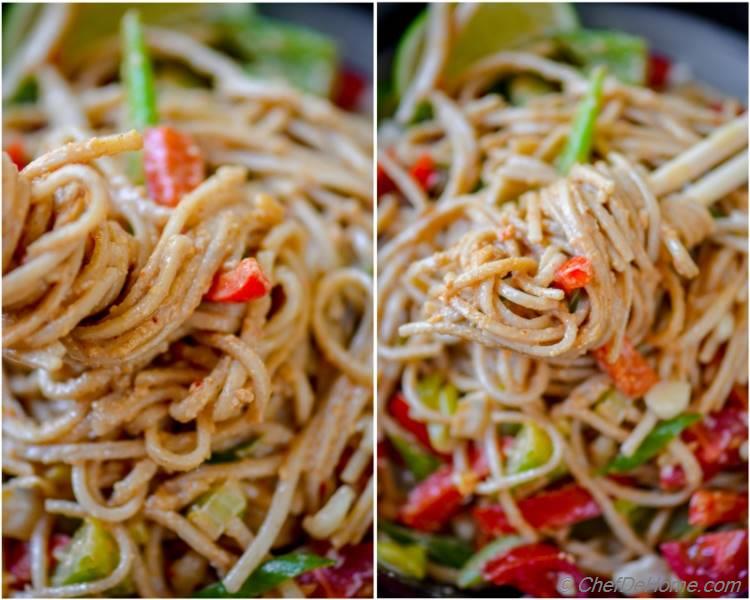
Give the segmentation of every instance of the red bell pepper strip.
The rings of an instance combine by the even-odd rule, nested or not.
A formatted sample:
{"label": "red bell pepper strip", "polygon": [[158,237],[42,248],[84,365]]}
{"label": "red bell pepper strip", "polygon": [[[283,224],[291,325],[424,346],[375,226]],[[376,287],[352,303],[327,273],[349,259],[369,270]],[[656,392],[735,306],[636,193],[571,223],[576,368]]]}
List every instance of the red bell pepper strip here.
{"label": "red bell pepper strip", "polygon": [[[406,503],[402,508],[399,514],[400,520],[406,525],[415,529],[428,532],[438,530],[459,511],[464,502],[465,497],[455,484],[452,465],[446,464],[433,473],[410,491]],[[478,478],[484,477],[488,472],[488,466],[482,454],[478,453],[472,463],[472,470]]]}
{"label": "red bell pepper strip", "polygon": [[662,55],[650,53],[647,71],[647,82],[649,87],[656,90],[662,90],[667,84],[671,67],[671,61],[666,57]]}
{"label": "red bell pepper strip", "polygon": [[398,422],[401,427],[409,432],[425,447],[432,450],[427,428],[425,424],[411,418],[409,405],[402,393],[398,392],[392,396],[388,406],[388,413]]}
{"label": "red bell pepper strip", "polygon": [[[573,484],[564,486],[558,489],[528,497],[518,502],[518,507],[525,520],[536,529],[557,529],[599,516],[601,512],[600,507],[586,489],[578,485]],[[477,506],[472,513],[480,530],[491,535],[499,535],[516,531],[508,520],[503,509],[500,505]]]}
{"label": "red bell pepper strip", "polygon": [[365,542],[336,549],[332,548],[326,542],[317,542],[312,545],[316,553],[336,561],[336,565],[315,569],[296,578],[303,585],[314,585],[312,592],[308,593],[308,597],[344,598],[372,597],[373,579],[373,542]]}
{"label": "red bell pepper strip", "polygon": [[[27,583],[31,583],[31,568],[29,543],[14,540],[10,540],[4,558],[4,566],[11,576],[10,587],[14,589],[23,589]],[[70,543],[71,537],[65,534],[55,533],[50,537],[48,544],[48,564],[52,569],[58,563],[58,553]]]}
{"label": "red bell pepper strip", "polygon": [[151,127],[143,132],[144,168],[148,190],[151,197],[158,204],[173,207],[177,205],[184,195],[196,188],[205,179],[205,166],[200,150],[192,138],[188,135],[168,126]]}
{"label": "red bell pepper strip", "polygon": [[359,105],[361,96],[365,88],[365,79],[356,71],[350,68],[345,67],[340,70],[336,84],[333,99],[335,104],[344,110],[351,111],[355,110]]}
{"label": "red bell pepper strip", "polygon": [[28,163],[23,143],[20,139],[13,139],[4,150],[9,156],[13,163],[14,163],[20,172]]}
{"label": "red bell pepper strip", "polygon": [[661,554],[674,573],[685,582],[695,582],[698,586],[698,590],[690,590],[692,595],[698,597],[727,595],[727,589],[716,590],[706,584],[720,582],[725,583],[741,581],[741,590],[732,589],[732,593],[747,593],[748,585],[748,531],[739,529],[701,535],[693,541],[671,541],[660,545]]}
{"label": "red bell pepper strip", "polygon": [[410,174],[419,184],[424,191],[428,191],[434,186],[439,175],[433,159],[430,154],[422,154],[411,167]]}
{"label": "red bell pepper strip", "polygon": [[620,353],[615,362],[608,362],[607,356],[609,351],[608,344],[593,351],[594,355],[601,370],[610,376],[617,388],[626,395],[637,398],[643,396],[659,379],[657,374],[654,370],[626,337],[623,341]]}
{"label": "red bell pepper strip", "polygon": [[576,289],[583,288],[591,282],[593,275],[593,268],[591,262],[588,258],[581,256],[575,256],[565,261],[555,272],[553,282],[567,293],[569,293]]}
{"label": "red bell pepper strip", "polygon": [[726,490],[697,490],[691,498],[689,505],[688,522],[692,525],[708,527],[723,523],[737,522],[742,520],[746,517],[748,508],[748,495]]}
{"label": "red bell pepper strip", "polygon": [[388,175],[384,168],[378,163],[377,168],[377,197],[379,198],[384,195],[390,193],[397,191],[398,188]]}
{"label": "red bell pepper strip", "polygon": [[486,563],[483,570],[484,578],[497,585],[509,585],[532,597],[560,597],[562,592],[558,588],[558,579],[561,574],[569,574],[574,580],[573,589],[565,590],[567,596],[571,592],[577,596],[586,595],[579,585],[583,579],[583,574],[567,555],[551,544],[545,543],[536,543],[515,547]]}
{"label": "red bell pepper strip", "polygon": [[264,274],[260,266],[255,258],[244,258],[233,268],[224,272],[217,273],[210,288],[203,298],[208,301],[229,303],[234,302],[245,302],[257,299],[267,295],[271,288],[271,284]]}

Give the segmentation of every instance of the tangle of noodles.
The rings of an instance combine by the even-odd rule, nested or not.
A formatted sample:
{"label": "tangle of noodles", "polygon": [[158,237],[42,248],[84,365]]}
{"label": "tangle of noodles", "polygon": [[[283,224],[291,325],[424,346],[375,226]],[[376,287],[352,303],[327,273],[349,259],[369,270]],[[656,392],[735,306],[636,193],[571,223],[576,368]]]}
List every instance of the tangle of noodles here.
{"label": "tangle of noodles", "polygon": [[[285,85],[251,78],[231,59],[191,36],[175,30],[146,30],[152,56],[212,81],[210,87],[177,87],[157,72],[159,119],[194,137],[211,174],[173,208],[157,204],[127,175],[143,138],[126,126],[117,41],[94,48],[67,72],[50,59],[72,8],[51,4],[43,9],[35,28],[5,74],[20,79],[33,74],[39,87],[39,101],[4,108],[4,139],[20,139],[33,160],[19,171],[7,153],[3,155],[3,445],[4,507],[22,509],[20,516],[3,512],[5,541],[28,544],[31,579],[21,590],[4,570],[4,591],[31,597],[100,596],[109,589],[140,596],[187,596],[219,579],[233,593],[269,555],[300,550],[344,556],[367,543],[372,523],[372,266],[371,127],[367,119]],[[95,520],[111,534],[117,558],[104,578],[67,585],[54,585],[47,548],[72,520]],[[222,303],[203,300],[216,274],[248,256],[255,257],[272,286],[271,294],[250,302]],[[217,539],[188,518],[193,502],[226,481],[238,485],[246,507]],[[316,594],[316,578],[283,584],[283,595]],[[371,594],[365,577],[356,593]]]}
{"label": "tangle of noodles", "polygon": [[[712,106],[718,97],[693,85],[660,93],[606,78],[594,134],[592,159],[562,176],[555,166],[588,83],[582,72],[547,55],[548,44],[526,52],[503,52],[483,58],[449,84],[437,77],[461,23],[459,9],[432,4],[425,29],[425,54],[393,120],[380,125],[378,166],[389,187],[378,191],[378,399],[380,440],[404,439],[419,447],[418,432],[443,432],[441,453],[464,500],[452,509],[439,506],[441,470],[420,485],[403,467],[384,460],[379,468],[379,518],[467,538],[477,547],[500,533],[484,531],[472,513],[493,504],[526,543],[549,539],[585,572],[613,578],[630,561],[659,554],[659,545],[669,538],[666,526],[685,512],[692,494],[708,486],[747,496],[747,368],[747,113],[736,116],[737,101],[723,99],[723,111]],[[618,452],[630,457],[662,421],[642,396],[617,393],[618,403],[606,403],[615,386],[597,363],[615,363],[633,346],[659,380],[687,383],[690,398],[680,412],[697,414],[703,421],[617,480],[601,472]],[[543,495],[568,484],[578,486],[598,505],[596,528],[534,526],[523,509],[525,499]],[[508,464],[519,425],[531,423],[550,447],[541,462],[516,472]],[[530,74],[560,89],[535,96],[522,106],[513,106],[492,86],[505,77]],[[695,430],[732,417],[723,434],[735,457],[709,469]],[[572,257],[583,257],[591,268],[591,277],[572,299],[556,282],[556,270]],[[436,379],[459,393],[456,408],[447,411],[426,401],[424,387]],[[416,176],[414,165],[426,154],[436,166],[432,184]],[[456,572],[429,561],[428,576],[456,584]],[[416,107],[431,106],[430,117],[413,121]],[[673,488],[665,488],[664,473],[681,473]],[[478,449],[488,464],[478,472],[472,457]],[[640,521],[628,520],[625,504],[639,509]],[[441,515],[439,523],[428,523],[429,510]],[[408,416],[393,405],[407,404]]]}

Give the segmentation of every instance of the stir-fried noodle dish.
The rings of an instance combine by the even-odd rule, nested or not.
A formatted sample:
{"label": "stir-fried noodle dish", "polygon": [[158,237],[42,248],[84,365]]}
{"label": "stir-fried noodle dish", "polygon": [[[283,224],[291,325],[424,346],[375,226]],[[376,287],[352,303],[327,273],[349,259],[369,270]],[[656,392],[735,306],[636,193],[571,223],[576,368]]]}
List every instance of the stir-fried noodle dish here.
{"label": "stir-fried noodle dish", "polygon": [[[132,10],[120,5],[4,5],[3,124],[3,594],[24,597],[127,596],[371,596],[372,540],[372,128],[369,119],[330,100],[341,91],[334,43],[312,31],[266,18],[246,5],[147,5]],[[353,89],[342,94],[351,108]]]}
{"label": "stir-fried noodle dish", "polygon": [[[479,586],[510,586],[529,596],[603,595],[592,579],[616,584],[609,593],[647,594],[676,579],[697,595],[747,595],[747,237],[748,119],[741,103],[685,79],[660,56],[649,58],[643,42],[634,36],[565,26],[560,32],[467,60],[494,8],[436,4],[408,30],[397,51],[394,74],[399,101],[391,116],[380,123],[378,151],[378,249],[379,563],[402,578],[453,584],[469,595]],[[627,576],[649,587],[628,591]]]}

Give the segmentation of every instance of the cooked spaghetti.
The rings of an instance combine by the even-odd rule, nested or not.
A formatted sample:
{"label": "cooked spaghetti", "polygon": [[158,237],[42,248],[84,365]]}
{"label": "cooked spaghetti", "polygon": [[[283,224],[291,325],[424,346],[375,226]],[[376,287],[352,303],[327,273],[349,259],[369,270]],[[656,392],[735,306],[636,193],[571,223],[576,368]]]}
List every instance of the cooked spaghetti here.
{"label": "cooked spaghetti", "polygon": [[[38,100],[5,105],[4,114],[3,209],[3,595],[46,597],[123,595],[148,597],[268,593],[287,596],[370,594],[372,499],[371,129],[367,119],[281,81],[253,77],[218,48],[216,27],[196,22],[191,30],[145,27],[145,43],[155,63],[158,126],[133,131],[125,97],[133,91],[117,76],[121,61],[119,36],[104,37],[64,66],[56,60],[60,44],[75,37],[75,9],[62,4],[44,7],[4,71],[5,100],[31,77],[38,88]],[[270,560],[281,561],[293,578],[278,578],[273,589],[257,588],[252,575]],[[136,73],[144,79],[135,95],[148,93],[136,23],[124,32],[135,51]],[[168,75],[176,70],[200,83],[188,87]]]}
{"label": "cooked spaghetti", "polygon": [[[422,56],[392,120],[380,125],[378,195],[378,369],[379,435],[386,451],[378,469],[381,563],[400,574],[450,583],[469,590],[482,585],[511,585],[532,596],[584,595],[583,575],[667,580],[673,575],[701,586],[738,580],[747,591],[747,236],[748,118],[736,102],[690,83],[656,91],[593,69],[590,77],[560,54],[559,45],[547,39],[520,50],[487,55],[451,79],[443,70],[471,7],[435,4],[426,19]],[[513,97],[513,85],[531,82],[535,93],[521,101]]]}

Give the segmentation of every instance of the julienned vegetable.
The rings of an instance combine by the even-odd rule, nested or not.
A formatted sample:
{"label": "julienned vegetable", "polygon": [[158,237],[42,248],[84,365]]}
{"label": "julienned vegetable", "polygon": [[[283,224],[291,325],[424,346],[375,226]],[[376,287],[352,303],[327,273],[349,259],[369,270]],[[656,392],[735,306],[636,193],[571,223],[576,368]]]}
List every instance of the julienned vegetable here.
{"label": "julienned vegetable", "polygon": [[429,558],[437,563],[456,568],[461,568],[472,555],[472,547],[465,541],[453,536],[431,534],[420,532],[385,521],[379,520],[378,528],[394,540],[402,544],[417,544],[424,547]]}
{"label": "julienned vegetable", "polygon": [[558,168],[561,173],[567,174],[574,164],[588,162],[593,142],[595,123],[598,116],[603,94],[603,87],[606,71],[603,67],[597,67],[591,72],[589,88],[579,106],[569,134],[566,145],[558,161]]}
{"label": "julienned vegetable", "polygon": [[459,573],[457,579],[457,585],[461,588],[471,588],[481,585],[484,581],[483,574],[483,570],[487,562],[492,559],[523,543],[523,538],[517,536],[509,535],[497,538],[483,547],[468,560]]}
{"label": "julienned vegetable", "polygon": [[270,292],[272,286],[255,258],[250,257],[242,259],[234,268],[227,271],[217,273],[210,288],[203,298],[208,301],[227,303],[252,301],[262,297]]}
{"label": "julienned vegetable", "polygon": [[378,563],[383,565],[394,571],[408,577],[419,579],[425,578],[427,559],[426,549],[422,546],[418,544],[400,544],[394,541],[386,539],[379,539],[377,545],[377,549]]}
{"label": "julienned vegetable", "polygon": [[145,38],[138,11],[128,11],[122,19],[121,31],[123,43],[122,56],[122,71],[121,76],[125,86],[129,115],[132,126],[141,130],[157,124],[158,120],[155,83],[153,69],[145,42]]}
{"label": "julienned vegetable", "polygon": [[629,471],[645,463],[655,456],[673,439],[679,435],[683,430],[699,420],[701,416],[697,414],[686,413],[672,419],[658,423],[631,456],[620,454],[602,470],[606,473],[621,473]]}
{"label": "julienned vegetable", "polygon": [[144,149],[143,156],[144,168],[149,195],[158,204],[173,207],[177,205],[184,196],[198,186],[205,179],[205,168],[200,149],[190,136],[169,126],[159,126],[146,129],[144,133]]}
{"label": "julienned vegetable", "polygon": [[395,434],[389,434],[388,438],[400,456],[408,470],[412,473],[417,481],[422,481],[440,467],[441,462],[438,458],[407,439]]}
{"label": "julienned vegetable", "polygon": [[552,443],[547,433],[540,427],[532,422],[526,422],[520,429],[515,438],[508,454],[508,472],[512,474],[519,473],[545,464],[552,455],[553,451]]}
{"label": "julienned vegetable", "polygon": [[229,593],[222,583],[218,582],[205,587],[196,593],[194,597],[205,598],[253,598],[258,597],[273,589],[282,583],[312,570],[333,565],[334,561],[316,554],[304,552],[295,552],[270,559],[258,567],[248,578],[236,593]]}
{"label": "julienned vegetable", "polygon": [[62,555],[52,577],[52,584],[57,586],[88,582],[104,578],[115,569],[119,561],[118,547],[114,539],[101,522],[92,518],[87,518],[75,533],[69,545],[63,550]]}
{"label": "julienned vegetable", "polygon": [[619,391],[628,396],[635,398],[642,396],[660,380],[657,374],[644,357],[626,337],[622,342],[619,355],[614,362],[609,362],[609,345],[605,345],[595,350],[594,355],[601,370],[608,374]]}
{"label": "julienned vegetable", "polygon": [[600,66],[606,67],[607,71],[625,83],[637,85],[641,85],[645,83],[647,73],[648,51],[645,40],[639,37],[620,32],[597,30],[577,29],[559,34],[554,37],[562,47],[564,52],[578,64],[587,70]]}
{"label": "julienned vegetable", "polygon": [[215,540],[222,535],[233,519],[240,516],[246,508],[246,496],[236,480],[228,480],[205,495],[193,504],[187,515],[188,519],[205,533],[210,539]]}

